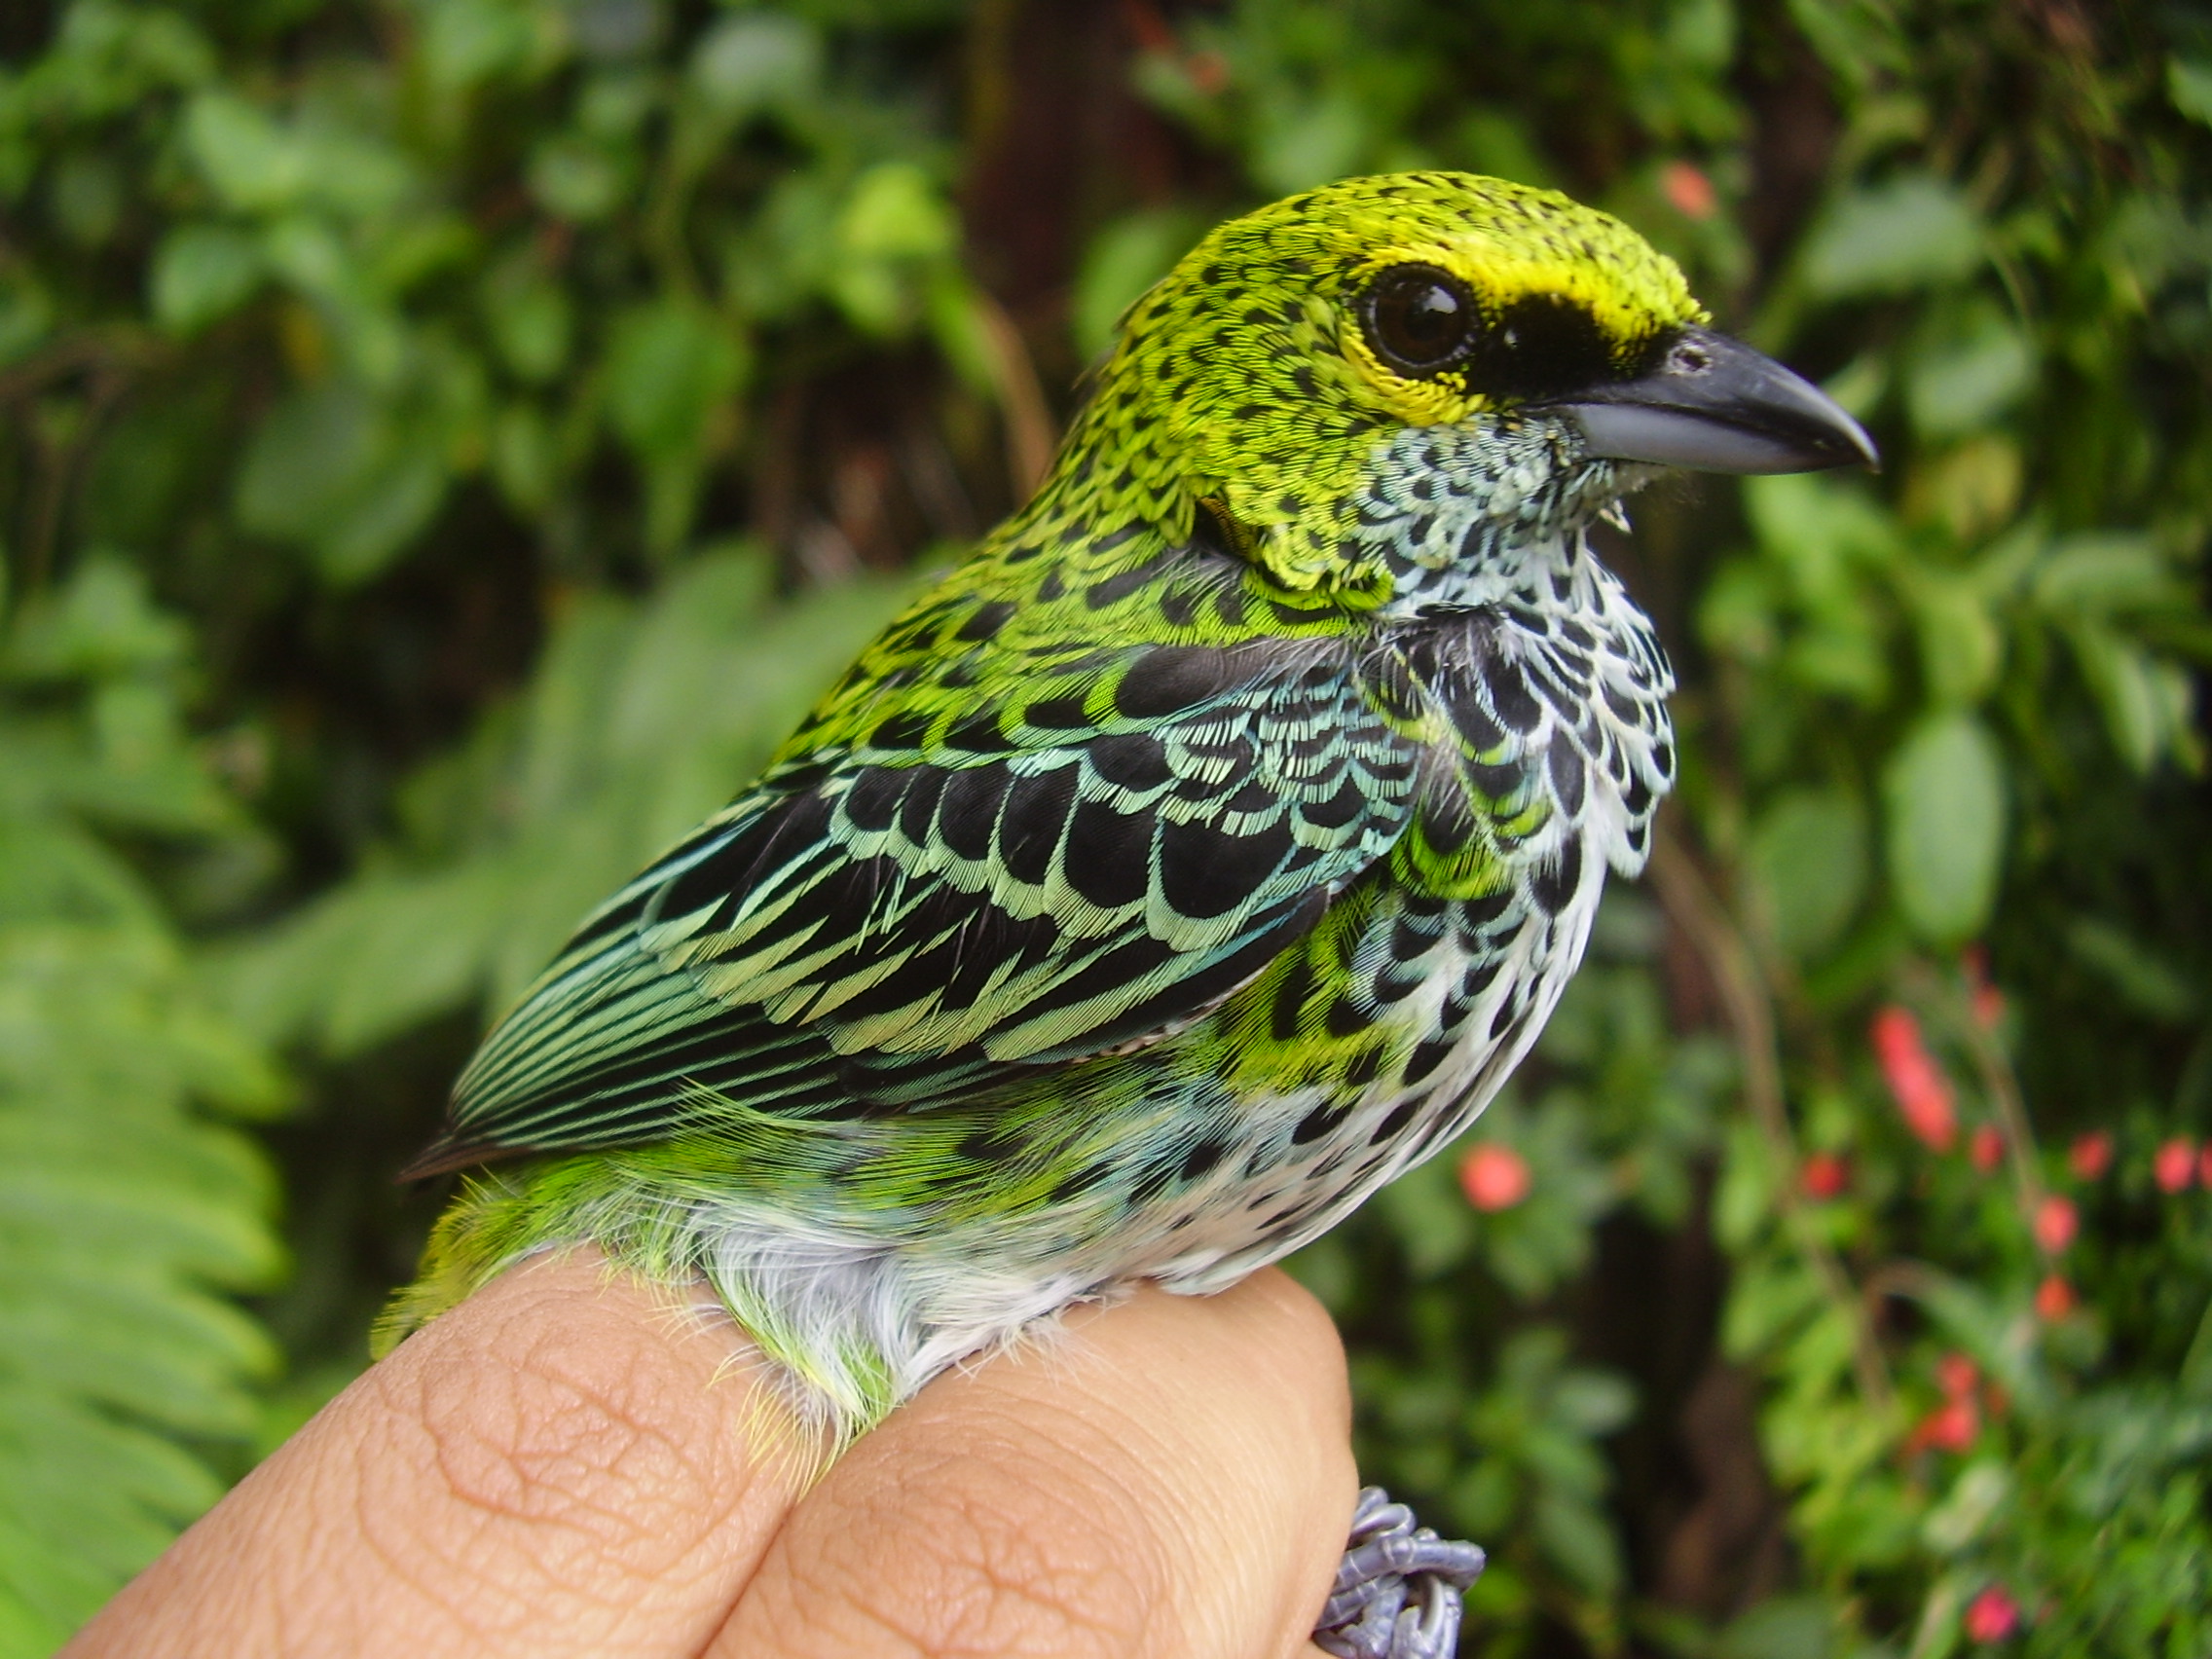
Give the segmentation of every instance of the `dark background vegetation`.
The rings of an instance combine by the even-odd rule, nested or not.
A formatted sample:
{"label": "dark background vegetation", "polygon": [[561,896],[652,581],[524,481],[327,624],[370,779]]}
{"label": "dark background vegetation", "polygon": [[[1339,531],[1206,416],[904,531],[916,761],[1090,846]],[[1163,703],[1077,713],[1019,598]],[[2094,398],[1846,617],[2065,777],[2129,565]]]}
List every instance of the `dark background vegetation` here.
{"label": "dark background vegetation", "polygon": [[0,13],[0,1655],[40,1655],[363,1363],[366,1322],[410,1265],[440,1194],[393,1185],[483,1023],[600,895],[733,791],[922,570],[953,558],[1034,480],[1116,313],[1210,222],[1284,192],[1352,172],[1442,164],[1555,185],[1620,213],[1681,260],[1722,322],[1827,383],[1879,435],[1882,476],[1665,486],[1606,548],[1659,621],[1682,674],[1685,780],[1650,880],[1609,898],[1593,956],[1531,1065],[1474,1135],[1300,1261],[1353,1346],[1364,1468],[1494,1555],[1469,1621],[1468,1652],[1929,1659],[1977,1644],[2046,1654],[2202,1655],[2212,1643],[2212,830],[2200,710],[2212,486],[2212,11],[2074,0],[792,0],[749,7],[693,0],[19,0]]}

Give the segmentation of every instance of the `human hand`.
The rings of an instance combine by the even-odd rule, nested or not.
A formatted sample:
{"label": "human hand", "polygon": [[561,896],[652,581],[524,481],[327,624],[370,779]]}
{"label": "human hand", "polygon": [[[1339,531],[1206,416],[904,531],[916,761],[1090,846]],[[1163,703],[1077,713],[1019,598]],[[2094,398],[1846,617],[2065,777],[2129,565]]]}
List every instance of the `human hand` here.
{"label": "human hand", "polygon": [[430,1325],[354,1383],[134,1581],[64,1649],[64,1659],[345,1654],[376,1659],[736,1656],[1056,1655],[1273,1659],[1318,1654],[1308,1640],[1344,1544],[1354,1490],[1343,1351],[1326,1315],[1291,1279],[1271,1270],[1219,1296],[1191,1300],[1146,1288],[1119,1307],[1072,1311],[1062,1337],[940,1378],[807,1488],[791,1428],[744,1367],[750,1348],[731,1325],[673,1314],[666,1299],[582,1255],[528,1263]]}

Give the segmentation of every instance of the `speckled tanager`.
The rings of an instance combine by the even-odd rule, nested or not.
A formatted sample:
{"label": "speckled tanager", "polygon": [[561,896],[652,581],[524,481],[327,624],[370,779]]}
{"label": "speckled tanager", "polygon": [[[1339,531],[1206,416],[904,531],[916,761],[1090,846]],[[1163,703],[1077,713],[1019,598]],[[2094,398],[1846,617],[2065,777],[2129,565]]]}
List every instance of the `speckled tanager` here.
{"label": "speckled tanager", "polygon": [[[1586,529],[1665,466],[1772,473],[1873,461],[1865,433],[1805,380],[1711,328],[1677,266],[1617,220],[1552,193],[1460,173],[1356,178],[1291,198],[1217,228],[1135,304],[1035,497],[884,630],[749,787],[596,910],[474,1056],[416,1174],[471,1169],[384,1328],[388,1343],[528,1253],[586,1241],[650,1280],[706,1283],[757,1344],[789,1400],[836,1445],[866,1429],[949,1365],[1136,1280],[1209,1293],[1303,1245],[1469,1124],[1529,1049],[1581,957],[1606,871],[1638,872],[1676,765],[1669,665],[1649,623],[1589,547]],[[1479,1552],[1414,1533],[1402,1511],[1368,1498],[1320,1638],[1340,1653],[1443,1652]]]}

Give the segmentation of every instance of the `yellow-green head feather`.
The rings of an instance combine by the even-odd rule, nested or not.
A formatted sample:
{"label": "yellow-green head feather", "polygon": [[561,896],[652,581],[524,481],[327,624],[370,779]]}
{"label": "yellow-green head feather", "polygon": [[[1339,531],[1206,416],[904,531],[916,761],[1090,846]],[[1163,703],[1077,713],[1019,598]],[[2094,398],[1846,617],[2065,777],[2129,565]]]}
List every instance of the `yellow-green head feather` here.
{"label": "yellow-green head feather", "polygon": [[[1554,193],[1470,174],[1436,171],[1355,178],[1285,200],[1215,229],[1134,307],[1041,502],[1102,531],[1138,518],[1179,536],[1201,501],[1218,511],[1242,548],[1283,588],[1359,602],[1381,573],[1341,556],[1343,518],[1357,496],[1352,486],[1380,434],[1410,426],[1456,424],[1565,387],[1556,363],[1630,376],[1671,330],[1707,320],[1677,265],[1618,219]],[[1491,349],[1430,375],[1400,372],[1375,348],[1370,309],[1379,278],[1399,267],[1441,273],[1473,302]]]}

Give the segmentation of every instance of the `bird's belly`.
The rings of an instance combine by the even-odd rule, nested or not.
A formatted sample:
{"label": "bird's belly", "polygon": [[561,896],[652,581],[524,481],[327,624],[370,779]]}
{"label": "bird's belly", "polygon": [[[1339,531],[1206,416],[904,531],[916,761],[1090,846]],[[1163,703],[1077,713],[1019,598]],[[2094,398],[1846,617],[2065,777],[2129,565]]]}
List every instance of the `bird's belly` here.
{"label": "bird's belly", "polygon": [[[853,1125],[836,1164],[811,1179],[799,1203],[787,1186],[732,1188],[689,1209],[687,1249],[731,1309],[803,1383],[798,1400],[831,1399],[844,1419],[869,1420],[960,1358],[1014,1341],[1066,1306],[1150,1278],[1180,1294],[1218,1291],[1325,1233],[1379,1187],[1439,1149],[1477,1117],[1530,1046],[1579,961],[1604,875],[1594,858],[1573,892],[1548,910],[1520,883],[1507,902],[1440,904],[1385,890],[1361,927],[1278,961],[1211,1015],[1149,1048],[1051,1073],[959,1112]],[[1327,1016],[1346,984],[1375,985],[1375,960],[1412,908],[1431,927],[1416,979],[1399,981],[1360,1030]],[[1311,980],[1291,1022],[1284,986],[1302,972]],[[1332,983],[1313,959],[1332,950],[1344,974]],[[851,1354],[876,1356],[856,1371]]]}
{"label": "bird's belly", "polygon": [[[1198,1294],[1217,1290],[1321,1235],[1383,1185],[1446,1146],[1477,1118],[1531,1046],[1580,960],[1602,882],[1601,874],[1555,914],[1530,913],[1505,937],[1449,930],[1419,989],[1402,1000],[1402,1024],[1390,1048],[1405,1058],[1362,1083],[1336,1075],[1268,1099],[1240,1100],[1248,1132],[1221,1161],[1217,1176],[1134,1205],[1123,1229],[1119,1256],[1103,1276],[1156,1278],[1173,1290]],[[1471,997],[1457,994],[1473,977],[1486,983]]]}

